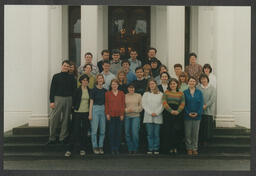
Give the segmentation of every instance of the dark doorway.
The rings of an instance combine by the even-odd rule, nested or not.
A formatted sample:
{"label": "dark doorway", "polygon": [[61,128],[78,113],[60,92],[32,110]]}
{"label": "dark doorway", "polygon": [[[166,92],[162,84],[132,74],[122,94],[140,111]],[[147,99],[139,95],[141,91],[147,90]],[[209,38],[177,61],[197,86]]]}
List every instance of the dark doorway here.
{"label": "dark doorway", "polygon": [[69,60],[74,62],[77,65],[75,66],[80,66],[81,50],[81,6],[69,6],[68,10],[69,18],[68,17],[69,25]]}
{"label": "dark doorway", "polygon": [[146,57],[146,51],[148,47],[149,49],[150,43],[150,7],[140,6],[110,6],[108,12],[108,18],[109,16],[108,25],[108,34],[109,38],[108,45],[110,50],[117,48],[122,52],[122,58],[129,58],[129,52],[133,47],[138,53],[138,58],[142,60],[142,59]]}
{"label": "dark doorway", "polygon": [[189,60],[188,56],[190,51],[190,13],[191,15],[190,11],[191,11],[190,7],[185,7],[185,54],[184,58],[185,56],[185,62],[184,60],[185,66],[189,65]]}

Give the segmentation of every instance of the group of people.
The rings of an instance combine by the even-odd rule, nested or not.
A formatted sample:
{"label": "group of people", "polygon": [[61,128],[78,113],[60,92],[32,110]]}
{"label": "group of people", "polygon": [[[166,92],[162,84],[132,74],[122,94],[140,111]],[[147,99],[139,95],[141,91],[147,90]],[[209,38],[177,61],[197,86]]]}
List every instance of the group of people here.
{"label": "group of people", "polygon": [[[139,146],[142,140],[147,141],[147,149],[146,153],[150,155],[157,155],[160,153],[166,153],[176,154],[181,151],[181,144],[185,143],[187,155],[198,155],[198,143],[207,144],[212,137],[213,119],[215,111],[216,91],[216,78],[212,73],[212,67],[207,63],[203,67],[196,62],[197,56],[195,53],[190,53],[189,58],[190,64],[183,69],[181,64],[175,64],[174,67],[175,74],[170,76],[167,67],[160,62],[156,57],[157,50],[154,48],[149,48],[147,52],[148,58],[141,60],[137,59],[138,54],[136,50],[130,50],[130,58],[126,58],[120,59],[120,50],[114,49],[111,53],[107,50],[103,50],[101,54],[103,58],[97,64],[97,66],[92,63],[93,55],[89,52],[85,54],[85,63],[77,69],[75,64],[67,60],[63,61],[60,73],[54,75],[51,83],[50,92],[50,134],[48,144],[54,144],[59,143],[66,144],[67,148],[65,156],[69,157],[78,143],[80,154],[83,157],[86,153],[86,144],[88,144],[88,132],[90,132],[92,148],[94,154],[104,154],[104,144],[105,136],[108,136],[111,153],[117,155],[120,151],[120,145],[123,133],[124,135],[129,154],[134,154],[138,152]],[[108,129],[106,132],[106,124],[108,124]],[[60,128],[60,132],[58,135],[58,128]]]}

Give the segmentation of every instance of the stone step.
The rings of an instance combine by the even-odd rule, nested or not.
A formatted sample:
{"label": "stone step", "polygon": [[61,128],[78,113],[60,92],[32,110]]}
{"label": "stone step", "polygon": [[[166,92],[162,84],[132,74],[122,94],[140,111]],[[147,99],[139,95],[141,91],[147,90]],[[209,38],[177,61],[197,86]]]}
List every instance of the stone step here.
{"label": "stone step", "polygon": [[236,144],[250,144],[251,142],[250,136],[248,135],[214,135],[212,139],[211,143],[221,143]]}
{"label": "stone step", "polygon": [[13,143],[17,144],[18,143],[46,143],[48,140],[49,136],[47,135],[5,135],[4,138],[4,143]]}
{"label": "stone step", "polygon": [[[57,151],[55,152],[33,152],[13,153],[5,152],[3,156],[5,161],[24,160],[63,160],[68,159],[81,158],[78,151],[74,152],[72,152],[72,156],[69,158],[64,157],[64,152]],[[197,157],[201,159],[205,158],[206,159],[250,159],[250,154],[246,153],[223,153],[205,152],[201,152]],[[188,156],[184,153],[176,155],[164,155],[160,154],[159,156],[149,156],[144,153],[146,152],[137,153],[139,154],[131,155],[127,154],[127,152],[124,152],[117,156],[113,156],[116,158],[143,158],[147,159],[149,157],[165,158],[182,159],[187,158],[191,158],[191,156]],[[84,158],[87,159],[104,159],[113,158],[112,154],[96,155],[89,153],[88,155],[88,152]]]}
{"label": "stone step", "polygon": [[[35,152],[54,152],[58,151],[59,152],[63,152],[67,149],[67,145],[56,144],[54,145],[47,145],[44,143],[21,143],[17,144],[11,143],[6,143],[8,144],[4,144],[4,152],[10,153]],[[251,149],[250,145],[242,144],[208,144],[208,146],[200,148],[200,152],[201,151],[208,153],[214,152],[217,153],[223,153],[221,152],[228,153],[250,153],[250,149]],[[120,146],[120,151],[123,152],[127,151],[127,148],[125,144]],[[91,145],[90,142],[87,146],[88,152],[91,153],[92,149],[91,150]],[[108,145],[104,145],[104,150],[108,153],[109,149]],[[142,147],[144,148],[140,148],[140,152],[146,151],[146,147]]]}
{"label": "stone step", "polygon": [[13,128],[12,133],[14,135],[49,135],[49,128],[47,127],[34,127],[25,126],[21,127]]}
{"label": "stone step", "polygon": [[66,150],[66,146],[64,145],[59,144],[51,145],[46,145],[46,143],[14,143],[16,144],[10,143],[6,143],[8,144],[4,144],[4,153],[7,152],[19,153],[20,152],[53,152],[60,151],[64,152]]}
{"label": "stone step", "polygon": [[213,130],[213,134],[218,135],[246,135],[250,136],[251,132],[250,133],[250,129],[245,128],[241,127],[237,127],[233,128],[216,128]]}
{"label": "stone step", "polygon": [[221,144],[223,143],[219,144],[217,144],[211,143],[206,146],[207,147],[202,147],[200,150],[200,151],[205,152],[210,151],[212,152],[223,153],[221,152],[226,153],[250,153],[251,151],[251,145],[249,144],[225,144],[227,143]]}

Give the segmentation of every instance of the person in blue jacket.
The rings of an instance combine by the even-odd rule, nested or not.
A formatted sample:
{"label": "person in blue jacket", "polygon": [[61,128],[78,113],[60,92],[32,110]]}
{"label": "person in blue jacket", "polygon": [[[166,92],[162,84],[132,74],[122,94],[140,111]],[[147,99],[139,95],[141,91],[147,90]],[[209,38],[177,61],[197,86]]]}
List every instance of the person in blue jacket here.
{"label": "person in blue jacket", "polygon": [[201,117],[203,110],[203,104],[204,104],[202,92],[198,89],[197,90],[196,85],[197,83],[196,78],[191,76],[188,80],[188,89],[184,91],[185,99],[185,113],[184,117],[185,135],[185,142],[188,156],[189,155],[198,155],[198,150],[197,152],[198,146],[198,140],[200,123]]}

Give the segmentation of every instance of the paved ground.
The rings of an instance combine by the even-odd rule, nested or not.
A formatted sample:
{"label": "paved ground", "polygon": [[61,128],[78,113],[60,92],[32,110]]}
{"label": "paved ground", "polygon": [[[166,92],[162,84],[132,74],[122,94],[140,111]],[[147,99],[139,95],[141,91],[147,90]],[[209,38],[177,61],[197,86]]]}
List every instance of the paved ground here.
{"label": "paved ground", "polygon": [[67,159],[61,156],[47,159],[32,157],[27,157],[8,158],[4,160],[4,169],[17,170],[99,170],[97,171],[104,170],[104,171],[111,170],[111,171],[118,170],[184,170],[238,170],[242,170],[246,171],[250,169],[250,159],[241,157],[240,158],[228,156],[206,156],[208,155],[202,156],[192,157],[184,155],[174,156],[168,156],[164,155],[156,156],[139,155],[135,156],[131,156],[123,154],[118,155],[120,156],[113,156],[109,155],[99,156],[89,155],[83,158],[78,155],[73,155],[71,158]]}

